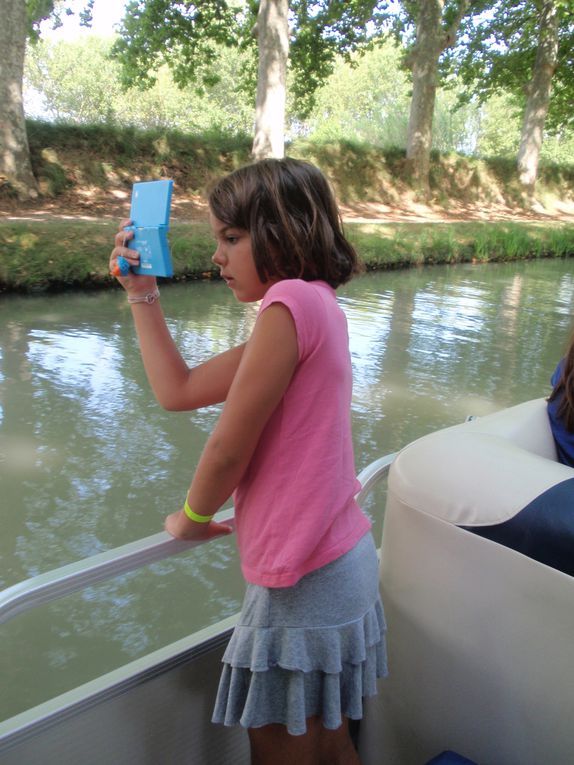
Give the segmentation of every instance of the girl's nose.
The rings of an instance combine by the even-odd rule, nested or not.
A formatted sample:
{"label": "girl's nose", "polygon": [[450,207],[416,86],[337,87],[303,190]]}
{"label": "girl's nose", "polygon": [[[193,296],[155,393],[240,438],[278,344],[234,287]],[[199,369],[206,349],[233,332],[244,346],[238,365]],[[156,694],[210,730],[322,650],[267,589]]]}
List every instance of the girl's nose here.
{"label": "girl's nose", "polygon": [[221,267],[224,263],[224,258],[221,251],[221,247],[218,245],[214,253],[211,258],[213,263]]}
{"label": "girl's nose", "polygon": [[222,251],[222,248],[220,244],[218,244],[216,249],[211,258],[211,259],[216,266],[224,267],[226,261],[225,256]]}

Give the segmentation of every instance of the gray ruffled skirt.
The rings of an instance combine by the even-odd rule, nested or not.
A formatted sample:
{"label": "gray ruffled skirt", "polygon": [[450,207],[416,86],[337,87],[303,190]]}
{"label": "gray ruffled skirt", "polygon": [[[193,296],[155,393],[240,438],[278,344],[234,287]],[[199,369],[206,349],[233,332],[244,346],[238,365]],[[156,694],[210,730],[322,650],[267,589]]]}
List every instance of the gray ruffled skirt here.
{"label": "gray ruffled skirt", "polygon": [[378,588],[378,560],[372,535],[368,532],[349,553],[305,576],[294,587],[270,588],[248,584],[240,618],[223,657],[223,668],[212,722],[230,725],[240,724],[247,728],[275,723],[284,724],[291,735],[305,734],[307,717],[320,716],[326,728],[335,729],[341,725],[343,716],[352,719],[363,718],[363,698],[377,693],[377,679],[386,675],[385,621]]}

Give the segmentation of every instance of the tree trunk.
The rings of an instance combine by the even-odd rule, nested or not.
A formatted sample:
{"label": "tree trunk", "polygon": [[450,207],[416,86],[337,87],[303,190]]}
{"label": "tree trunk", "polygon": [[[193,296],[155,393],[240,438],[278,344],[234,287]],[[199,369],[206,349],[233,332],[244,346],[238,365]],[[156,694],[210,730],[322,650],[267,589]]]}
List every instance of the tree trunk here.
{"label": "tree trunk", "polygon": [[552,0],[543,3],[540,17],[539,38],[536,57],[531,79],[528,88],[528,95],[523,122],[520,145],[517,160],[519,179],[527,196],[533,198],[538,168],[539,157],[543,139],[543,129],[549,106],[552,80],[557,63],[558,45],[558,16],[556,3]]}
{"label": "tree trunk", "polygon": [[407,136],[407,168],[412,182],[416,190],[426,198],[429,193],[430,154],[432,139],[432,126],[436,96],[438,63],[438,58],[442,50],[442,33],[441,25],[444,0],[423,0],[420,4],[420,11],[417,21],[416,43],[410,59],[412,70],[413,90],[411,100]]}
{"label": "tree trunk", "polygon": [[0,62],[0,180],[5,179],[14,188],[20,199],[30,199],[38,196],[37,184],[32,171],[24,116],[22,86],[27,29],[26,20],[26,0],[0,0],[0,49],[1,53]]}
{"label": "tree trunk", "polygon": [[288,0],[261,0],[257,19],[256,32],[258,39],[259,63],[256,103],[255,134],[252,152],[255,159],[284,156],[284,134],[286,91],[286,75],[289,50]]}
{"label": "tree trunk", "polygon": [[429,197],[430,154],[432,142],[432,128],[438,78],[438,60],[443,51],[454,44],[459,26],[470,5],[469,0],[459,0],[457,12],[449,28],[444,28],[443,23],[444,0],[422,0],[418,3],[419,11],[416,21],[416,42],[407,62],[412,71],[413,89],[411,100],[407,136],[407,169],[414,187],[425,199]]}

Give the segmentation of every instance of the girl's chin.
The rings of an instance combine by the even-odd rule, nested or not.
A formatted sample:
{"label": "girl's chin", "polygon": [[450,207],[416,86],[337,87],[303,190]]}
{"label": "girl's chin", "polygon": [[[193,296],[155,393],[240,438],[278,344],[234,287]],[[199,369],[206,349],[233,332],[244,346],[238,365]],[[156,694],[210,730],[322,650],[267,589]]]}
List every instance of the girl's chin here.
{"label": "girl's chin", "polygon": [[275,282],[268,282],[255,285],[245,285],[241,286],[232,279],[228,281],[226,280],[227,286],[230,288],[238,302],[247,303],[257,302],[263,299],[267,291]]}

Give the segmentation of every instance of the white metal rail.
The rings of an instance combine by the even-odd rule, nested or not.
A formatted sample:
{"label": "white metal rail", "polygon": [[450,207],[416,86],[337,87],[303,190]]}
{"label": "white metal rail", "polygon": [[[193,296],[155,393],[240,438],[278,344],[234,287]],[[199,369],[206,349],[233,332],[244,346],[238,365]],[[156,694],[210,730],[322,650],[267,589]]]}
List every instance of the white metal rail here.
{"label": "white metal rail", "polygon": [[[0,592],[0,625],[20,613],[61,597],[98,582],[108,579],[193,548],[204,543],[204,541],[189,542],[175,539],[165,532],[158,533],[45,573],[21,582]],[[387,475],[395,454],[390,454],[370,464],[359,474],[358,479],[362,487],[356,497],[360,505],[375,484]],[[230,509],[219,514],[217,520],[234,527],[234,510]]]}

